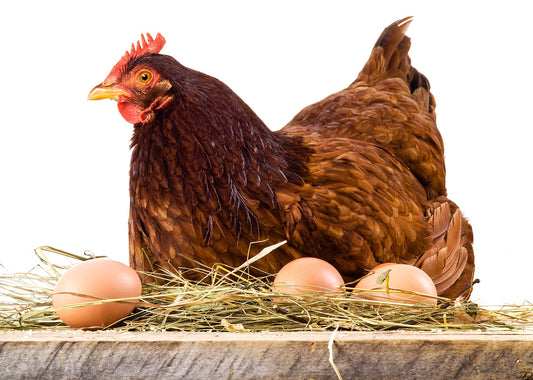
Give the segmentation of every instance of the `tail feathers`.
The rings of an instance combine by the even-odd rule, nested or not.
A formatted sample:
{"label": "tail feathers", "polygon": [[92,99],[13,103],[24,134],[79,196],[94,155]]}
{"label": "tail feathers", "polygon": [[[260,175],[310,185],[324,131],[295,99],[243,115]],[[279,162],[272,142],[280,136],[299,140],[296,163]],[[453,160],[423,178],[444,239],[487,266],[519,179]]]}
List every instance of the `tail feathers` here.
{"label": "tail feathers", "polygon": [[387,71],[395,70],[403,65],[410,48],[410,39],[405,34],[405,33],[413,18],[414,17],[410,16],[395,22],[386,28],[384,30],[374,45],[374,50],[380,50],[382,60],[383,64],[382,68]]}
{"label": "tail feathers", "polygon": [[390,78],[399,78],[404,80],[408,84],[410,92],[413,96],[424,108],[433,114],[435,107],[435,100],[430,91],[430,85],[428,79],[422,74],[412,67],[410,58],[408,54],[410,49],[411,43],[410,38],[405,35],[407,29],[413,18],[414,17],[407,17],[393,23],[384,30],[376,42],[368,60],[352,86],[356,86],[363,83],[372,86],[381,81]]}
{"label": "tail feathers", "polygon": [[430,113],[434,114],[435,112],[436,102],[434,97],[430,90],[430,84],[428,79],[424,75],[419,72],[413,67],[411,67],[408,74],[407,79],[410,89],[411,93],[416,100],[423,108],[428,110]]}
{"label": "tail feathers", "polygon": [[448,201],[430,208],[428,221],[433,228],[433,246],[419,257],[415,264],[427,273],[433,280],[440,296],[451,298],[468,298],[471,292],[474,267],[474,259],[472,245],[473,236],[470,226],[457,207]]}
{"label": "tail feathers", "polygon": [[354,83],[365,82],[371,86],[383,79],[396,76],[406,77],[410,67],[410,60],[408,54],[410,47],[410,38],[404,34],[413,17],[408,17],[397,21],[385,28],[375,44],[368,60]]}

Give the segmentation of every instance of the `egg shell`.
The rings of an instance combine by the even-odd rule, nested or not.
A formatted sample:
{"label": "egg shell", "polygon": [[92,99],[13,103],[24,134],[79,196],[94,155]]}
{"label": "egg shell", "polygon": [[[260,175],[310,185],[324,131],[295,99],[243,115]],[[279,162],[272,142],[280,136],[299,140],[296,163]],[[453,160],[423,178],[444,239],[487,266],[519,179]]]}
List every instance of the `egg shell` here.
{"label": "egg shell", "polygon": [[[437,292],[434,284],[430,277],[422,270],[414,266],[404,264],[390,263],[384,263],[373,268],[370,275],[360,280],[355,287],[353,295],[361,298],[378,301],[416,304],[422,302],[436,305],[438,299],[405,293],[399,293],[392,291],[387,294],[385,282],[378,284],[377,280],[380,275],[390,269],[389,276],[389,288],[396,290],[406,290],[426,294],[430,296],[437,296]],[[383,290],[379,292],[358,292],[358,289],[372,289]]]}
{"label": "egg shell", "polygon": [[[142,283],[137,273],[127,265],[113,260],[100,258],[88,260],[78,264],[69,269],[59,280],[56,284],[52,298],[54,308],[61,308],[71,305],[96,301],[102,299],[118,299],[140,297],[142,290]],[[136,306],[134,300],[130,302],[114,302],[55,310],[63,322],[73,328],[96,329],[108,326],[130,314]],[[75,295],[66,293],[77,293]]]}
{"label": "egg shell", "polygon": [[281,293],[292,294],[299,294],[315,292],[341,292],[340,287],[344,284],[344,280],[338,271],[329,263],[321,259],[309,257],[304,257],[293,260],[280,269],[274,280],[273,286],[273,290]]}

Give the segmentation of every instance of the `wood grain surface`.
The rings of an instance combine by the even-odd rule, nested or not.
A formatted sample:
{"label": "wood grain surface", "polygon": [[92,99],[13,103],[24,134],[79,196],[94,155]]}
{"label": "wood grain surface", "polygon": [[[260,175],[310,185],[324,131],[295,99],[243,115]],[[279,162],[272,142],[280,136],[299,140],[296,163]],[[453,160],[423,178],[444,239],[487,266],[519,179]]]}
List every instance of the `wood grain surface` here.
{"label": "wood grain surface", "polygon": [[416,332],[372,333],[357,332],[243,333],[107,332],[86,332],[75,330],[58,331],[0,331],[0,379],[137,379],[141,378],[176,379],[337,379],[329,359],[330,355],[328,345],[332,339],[333,361],[345,379],[533,379],[533,334],[521,333],[420,333]]}

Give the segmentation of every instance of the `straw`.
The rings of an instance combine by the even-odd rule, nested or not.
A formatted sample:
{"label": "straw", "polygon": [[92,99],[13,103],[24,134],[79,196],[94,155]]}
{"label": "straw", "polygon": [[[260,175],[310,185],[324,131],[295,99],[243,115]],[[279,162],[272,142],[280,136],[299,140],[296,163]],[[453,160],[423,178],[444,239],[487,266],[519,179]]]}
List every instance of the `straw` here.
{"label": "straw", "polygon": [[[129,316],[106,328],[118,330],[141,331],[223,331],[238,332],[281,331],[379,331],[400,330],[423,331],[533,331],[533,305],[527,301],[523,305],[481,306],[469,301],[438,298],[438,306],[421,302],[416,303],[375,301],[367,299],[369,291],[365,291],[365,298],[359,297],[359,291],[350,287],[345,287],[342,294],[322,292],[303,294],[284,294],[273,291],[271,285],[275,275],[266,273],[258,276],[249,273],[262,273],[252,266],[258,255],[266,255],[285,242],[280,242],[255,256],[239,267],[233,268],[222,264],[209,268],[197,263],[192,268],[178,268],[174,271],[142,272],[142,278],[157,278],[159,283],[144,283],[142,295],[134,311]],[[40,247],[35,250],[40,263],[26,273],[11,273],[5,269],[0,270],[0,329],[64,329],[68,327],[61,322],[52,306],[51,298],[56,283],[69,266],[54,264],[56,257],[66,257],[76,262],[92,258],[68,253],[51,247]],[[111,300],[98,300],[68,307],[79,307],[108,302],[131,302],[131,298]],[[390,293],[418,294],[397,289],[389,288]],[[191,282],[190,277],[204,279]]]}

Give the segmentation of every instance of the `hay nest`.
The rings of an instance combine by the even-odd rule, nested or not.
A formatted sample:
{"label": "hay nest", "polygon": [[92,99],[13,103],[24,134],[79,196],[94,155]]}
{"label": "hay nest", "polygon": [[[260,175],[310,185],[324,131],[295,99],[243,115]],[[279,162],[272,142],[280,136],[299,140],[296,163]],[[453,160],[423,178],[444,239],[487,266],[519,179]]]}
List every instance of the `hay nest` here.
{"label": "hay nest", "polygon": [[[352,288],[346,287],[343,295],[334,297],[315,293],[295,295],[275,293],[270,286],[275,275],[252,276],[249,272],[252,260],[237,268],[231,268],[223,265],[207,268],[199,264],[194,268],[179,268],[176,272],[142,273],[159,278],[159,284],[145,283],[140,301],[132,314],[107,329],[138,331],[220,331],[245,332],[274,331],[278,332],[342,330],[353,331],[379,331],[400,329],[423,331],[456,330],[508,331],[512,330],[533,331],[533,304],[528,303],[518,306],[500,306],[482,307],[472,302],[439,298],[438,306],[422,303],[416,304],[379,302],[360,298]],[[92,257],[74,255],[51,247],[39,247],[35,252],[42,262],[26,273],[11,273],[5,269],[0,272],[0,329],[64,329],[68,327],[62,323],[53,309],[51,297],[56,283],[60,277],[72,264]],[[70,265],[54,264],[52,258],[67,257],[72,261]],[[193,282],[189,280],[191,272],[202,277],[201,281]],[[96,301],[88,304],[110,301]]]}

